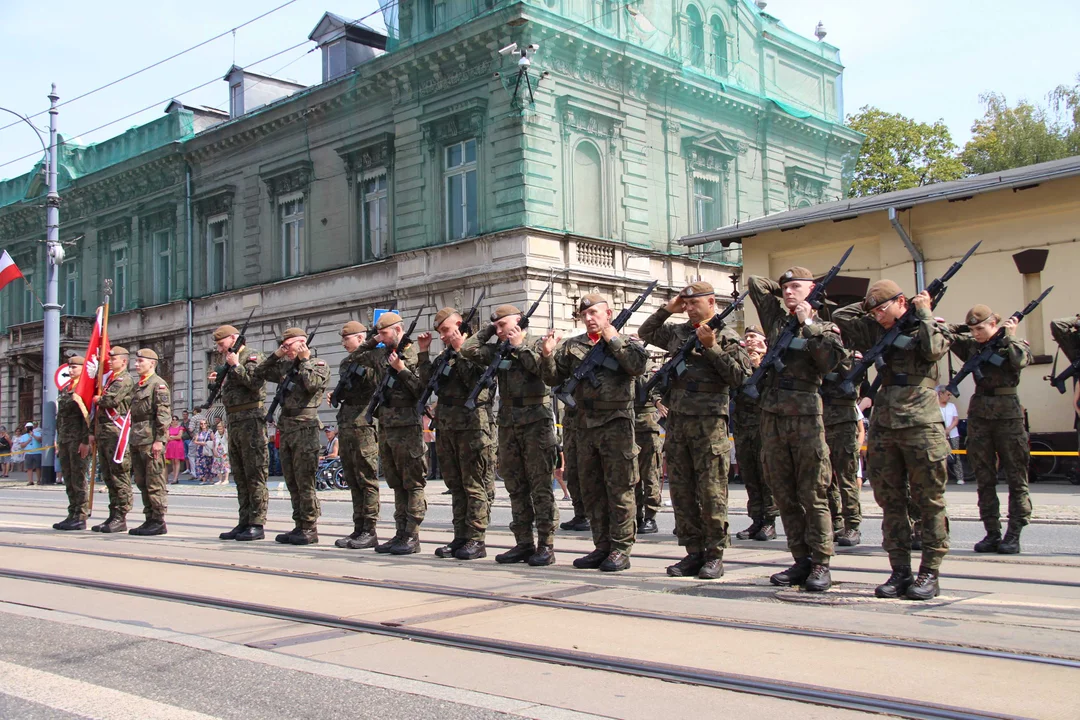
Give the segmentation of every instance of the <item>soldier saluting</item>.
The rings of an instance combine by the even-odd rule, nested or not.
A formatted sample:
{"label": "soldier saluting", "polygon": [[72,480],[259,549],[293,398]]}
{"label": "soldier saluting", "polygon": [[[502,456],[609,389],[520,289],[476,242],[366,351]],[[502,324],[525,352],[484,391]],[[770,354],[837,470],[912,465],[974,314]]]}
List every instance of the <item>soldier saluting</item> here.
{"label": "soldier saluting", "polygon": [[146,520],[142,525],[129,530],[129,534],[143,536],[162,535],[167,533],[165,518],[167,507],[166,469],[164,456],[171,416],[171,394],[167,384],[157,374],[158,356],[152,349],[144,348],[137,351],[135,363],[139,379],[134,386],[130,408],[131,414],[130,446],[132,473],[136,485],[141,492]]}
{"label": "soldier saluting", "polygon": [[231,325],[222,325],[215,330],[213,338],[229,369],[225,378],[219,379],[216,371],[209,374],[208,379],[211,384],[224,383],[218,392],[225,409],[228,434],[230,468],[237,486],[238,512],[238,523],[234,528],[219,535],[222,540],[250,541],[263,539],[268,503],[267,479],[268,475],[268,454],[264,405],[265,399],[265,380],[255,372],[263,361],[262,354],[239,343],[241,332]]}
{"label": "soldier saluting", "polygon": [[645,371],[649,359],[644,347],[618,331],[612,323],[612,311],[606,297],[593,293],[581,297],[577,310],[585,325],[586,333],[568,339],[560,345],[561,333],[551,328],[540,344],[542,378],[547,385],[556,386],[567,380],[596,344],[605,342],[609,359],[595,369],[597,384],[582,382],[577,385],[573,397],[577,404],[577,471],[586,511],[589,517],[595,550],[574,562],[574,567],[612,572],[629,569],[629,554],[635,540],[636,503],[633,491],[638,482],[637,449],[634,438],[634,378]]}
{"label": "soldier saluting", "polygon": [[[127,530],[126,517],[132,506],[132,493],[130,476],[131,456],[125,449],[119,463],[114,461],[125,417],[129,410],[134,389],[134,383],[127,371],[129,359],[129,352],[121,346],[113,346],[109,353],[109,367],[111,374],[99,396],[95,396],[93,400],[97,409],[94,432],[89,438],[98,455],[98,469],[109,493],[109,515],[106,521],[91,528],[95,532],[114,533]],[[93,379],[99,370],[96,360],[92,359],[87,362],[87,372]]]}
{"label": "soldier saluting", "polygon": [[292,327],[285,330],[279,347],[255,368],[256,377],[279,384],[286,383],[278,424],[281,437],[281,463],[292,506],[293,530],[276,536],[275,541],[284,544],[303,545],[318,543],[317,522],[321,511],[316,493],[315,482],[319,453],[319,421],[317,409],[329,380],[330,371],[325,362],[312,357],[307,342],[307,333],[301,328]]}
{"label": "soldier saluting", "polygon": [[88,424],[80,405],[74,399],[73,392],[84,369],[85,359],[81,356],[73,356],[68,359],[70,382],[58,393],[57,408],[57,454],[59,458],[68,500],[68,514],[66,519],[53,525],[54,529],[63,531],[84,530],[88,513],[87,472],[87,461],[90,452]]}

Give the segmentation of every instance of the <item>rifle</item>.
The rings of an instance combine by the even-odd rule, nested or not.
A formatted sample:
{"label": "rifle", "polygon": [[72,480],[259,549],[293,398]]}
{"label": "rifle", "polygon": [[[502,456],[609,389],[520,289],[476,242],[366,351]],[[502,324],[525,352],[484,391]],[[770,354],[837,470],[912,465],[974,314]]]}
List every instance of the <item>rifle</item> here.
{"label": "rifle", "polygon": [[[782,359],[792,344],[800,324],[798,318],[792,315],[784,329],[775,342],[770,345],[765,355],[751,377],[744,382],[742,390],[749,398],[757,399],[760,395],[760,386],[767,372],[771,369],[780,374],[786,367]],[[834,279],[854,249],[852,245],[823,278],[816,283],[806,300],[814,309],[820,308],[823,303],[822,299],[828,284]]]}
{"label": "rifle", "polygon": [[[662,395],[667,392],[673,380],[682,376],[686,370],[686,357],[699,346],[700,342],[695,332],[672,357],[667,360],[639,390],[637,401],[639,405],[644,405],[653,389],[659,386]],[[718,333],[725,327],[727,317],[741,306],[749,291],[745,291],[722,312],[713,316],[706,324]]]}
{"label": "rifle", "polygon": [[[509,350],[510,345],[509,340],[503,340],[497,344],[496,351],[491,362],[476,383],[465,403],[467,409],[475,408],[479,394],[485,389],[491,387],[495,384],[498,370]],[[535,312],[543,298],[551,288],[551,284],[548,285],[526,313],[521,316],[518,325],[523,330],[528,327],[530,317]]]}
{"label": "rifle", "polygon": [[[969,375],[974,375],[976,381],[983,379],[982,367],[986,362],[999,367],[1005,362],[1005,358],[997,352],[1004,346],[1005,328],[1003,327],[998,329],[994,336],[983,345],[980,350],[966,361],[960,370],[950,381],[946,388],[955,397],[959,397],[958,385]],[[1018,322],[1033,311],[1052,290],[1053,285],[1037,298],[1029,303],[1025,308],[1014,313],[1010,318],[1015,318]]]}
{"label": "rifle", "polygon": [[1056,376],[1047,376],[1047,378],[1053,386],[1063,395],[1066,391],[1066,381],[1080,374],[1080,359],[1071,363],[1071,365]]}
{"label": "rifle", "polygon": [[[208,410],[213,405],[224,386],[225,382],[235,367],[224,362],[224,364],[216,368],[216,381],[211,385],[209,394],[207,399],[200,409],[203,411]],[[238,352],[245,344],[245,335],[257,306],[251,309],[251,311],[240,332],[236,341],[228,352]]]}
{"label": "rifle", "polygon": [[[861,360],[856,361],[851,371],[846,374],[841,384],[841,390],[849,395],[854,395],[856,381],[861,379],[872,363],[880,372],[885,366],[884,354],[891,346],[903,349],[914,343],[914,338],[901,334],[915,323],[915,307],[910,303],[907,310],[879,340],[874,346],[864,353]],[[931,309],[936,306],[947,290],[946,284],[963,266],[981,244],[980,240],[974,245],[940,277],[932,281],[925,291],[931,296]],[[880,384],[876,378],[875,384]]]}
{"label": "rifle", "polygon": [[[595,374],[598,367],[606,367],[610,369],[619,369],[619,363],[608,353],[608,343],[604,341],[597,341],[567,379],[553,391],[556,398],[571,408],[577,407],[573,395],[582,380],[588,380],[593,387],[598,387],[600,383]],[[621,330],[630,317],[641,307],[660,281],[654,280],[646,289],[630,306],[623,308],[612,322],[612,326],[617,330]]]}
{"label": "rifle", "polygon": [[[424,413],[428,402],[433,394],[438,394],[444,381],[448,378],[452,371],[450,360],[457,357],[458,352],[449,347],[445,352],[440,354],[433,363],[430,378],[417,404],[418,415]],[[473,306],[459,324],[459,328],[466,337],[472,333],[471,325],[486,294],[486,290],[484,290]]]}
{"label": "rifle", "polygon": [[[285,398],[295,385],[296,378],[299,373],[299,368],[301,360],[298,356],[294,361],[293,365],[279,384],[276,392],[266,416],[266,422],[271,422],[275,413]],[[321,317],[313,329],[309,332],[306,343],[309,347],[321,324]]]}
{"label": "rifle", "polygon": [[418,321],[426,307],[426,304],[420,308],[406,332],[401,337],[394,347],[388,347],[387,362],[383,375],[364,412],[366,422],[370,425],[373,421],[375,411],[385,403],[387,390],[392,387],[392,383],[396,381],[389,365],[389,356],[394,353],[398,353],[412,343],[411,335],[414,331]]}

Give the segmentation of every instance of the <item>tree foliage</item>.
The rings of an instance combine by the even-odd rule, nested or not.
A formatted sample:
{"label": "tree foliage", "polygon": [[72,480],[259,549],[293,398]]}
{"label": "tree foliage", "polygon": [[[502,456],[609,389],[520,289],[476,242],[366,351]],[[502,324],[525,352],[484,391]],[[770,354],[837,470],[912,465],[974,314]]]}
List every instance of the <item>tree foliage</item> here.
{"label": "tree foliage", "polygon": [[859,197],[912,188],[938,182],[959,179],[965,175],[965,167],[957,157],[957,149],[945,124],[940,120],[932,124],[922,123],[898,114],[887,113],[875,107],[865,106],[848,118],[848,126],[867,136],[855,168],[850,196]]}

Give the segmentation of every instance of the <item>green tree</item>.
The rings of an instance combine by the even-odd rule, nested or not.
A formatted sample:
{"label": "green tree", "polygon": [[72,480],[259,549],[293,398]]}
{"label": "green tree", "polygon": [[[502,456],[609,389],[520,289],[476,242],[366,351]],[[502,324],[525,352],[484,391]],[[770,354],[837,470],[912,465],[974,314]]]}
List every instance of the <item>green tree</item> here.
{"label": "green tree", "polygon": [[898,114],[888,113],[872,106],[864,106],[856,114],[848,116],[848,126],[866,135],[855,170],[850,196],[859,197],[912,188],[963,177],[965,173],[964,166],[956,156],[957,149],[945,124],[940,120],[932,124],[922,123]]}

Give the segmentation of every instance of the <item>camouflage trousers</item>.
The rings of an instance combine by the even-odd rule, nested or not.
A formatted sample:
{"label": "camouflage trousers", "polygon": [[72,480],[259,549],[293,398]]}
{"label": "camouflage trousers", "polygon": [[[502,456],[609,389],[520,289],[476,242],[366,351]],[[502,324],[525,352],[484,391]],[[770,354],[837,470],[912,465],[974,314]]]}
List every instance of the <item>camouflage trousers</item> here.
{"label": "camouflage trousers", "polygon": [[1030,457],[1029,438],[1022,418],[1002,419],[968,418],[967,456],[976,476],[980,517],[987,528],[1000,527],[1000,505],[997,493],[997,472],[999,460],[1009,490],[1008,519],[1026,526],[1030,519],[1032,508],[1028,487],[1028,469]]}
{"label": "camouflage trousers", "polygon": [[355,529],[374,532],[380,513],[380,492],[378,476],[378,460],[379,452],[378,441],[374,427],[352,427],[340,426],[338,431],[339,451],[342,464],[342,474],[350,490],[352,505],[352,516]]}
{"label": "camouflage trousers", "polygon": [[570,496],[575,517],[586,517],[586,512],[580,484],[578,470],[577,431],[576,424],[568,427],[564,426],[563,431],[563,478]]}
{"label": "camouflage trousers", "polygon": [[544,419],[523,425],[499,426],[498,467],[511,501],[512,517],[510,528],[518,544],[533,544],[533,525],[536,529],[537,541],[540,545],[553,545],[558,512],[551,486],[556,459],[556,439],[551,420]]}
{"label": "camouflage trousers", "polygon": [[252,417],[228,417],[228,446],[230,468],[237,486],[239,525],[265,525],[269,496],[266,485],[269,467],[266,424],[260,407]]}
{"label": "camouflage trousers", "polygon": [[321,513],[320,505],[316,492],[315,478],[318,466],[320,448],[319,427],[314,424],[292,427],[281,433],[280,446],[280,456],[283,473],[290,496],[294,526],[303,529],[315,528]]}
{"label": "camouflage trousers", "polygon": [[[911,520],[921,520],[922,569],[937,570],[949,548],[949,540],[944,493],[947,477],[947,459],[950,449],[945,436],[943,423],[936,424],[893,429],[872,425],[868,437],[868,464],[869,478],[876,501],[883,511],[882,528],[882,547],[888,554],[893,568],[911,566]],[[920,518],[909,518],[909,502],[915,502],[920,508]]]}
{"label": "camouflage trousers", "polygon": [[68,515],[73,518],[85,520],[89,513],[88,500],[87,476],[90,459],[81,457],[78,451],[78,442],[57,442],[57,452],[64,480],[66,493],[68,498]]}
{"label": "camouflage trousers", "polygon": [[164,521],[167,510],[167,472],[165,462],[164,442],[163,447],[156,458],[153,453],[150,445],[128,447],[131,458],[131,474],[135,484],[141,494],[145,515],[148,521]]}
{"label": "camouflage trousers", "polygon": [[98,459],[98,469],[101,478],[108,488],[110,517],[124,518],[131,509],[133,501],[133,496],[130,473],[132,464],[130,445],[120,464],[114,463],[113,459],[119,437],[111,433],[96,436]]}
{"label": "camouflage trousers", "polygon": [[728,476],[730,447],[726,419],[721,416],[693,416],[672,413],[668,417],[664,447],[668,468],[668,482],[675,519],[675,531],[679,545],[684,546],[688,553],[706,553],[711,558],[721,558],[725,547],[730,544],[728,522]]}
{"label": "camouflage trousers", "polygon": [[851,421],[826,426],[825,434],[829,452],[831,471],[831,481],[828,492],[828,500],[834,533],[846,529],[857,529],[861,522],[861,483],[858,473],[859,448],[858,443],[858,421]]}
{"label": "camouflage trousers", "polygon": [[633,420],[625,418],[616,418],[598,427],[586,428],[582,422],[577,431],[577,451],[580,486],[591,529],[594,546],[599,549],[629,553],[635,541],[635,522],[636,508],[634,490],[638,482],[638,449],[634,440]]}
{"label": "camouflage trousers", "polygon": [[394,519],[397,531],[412,534],[416,533],[425,516],[427,505],[425,492],[427,468],[426,455],[427,451],[419,424],[399,427],[380,427],[378,441],[381,468],[389,486],[394,491],[395,501]]}
{"label": "camouflage trousers", "polygon": [[484,473],[485,485],[488,493],[489,505],[495,501],[495,488],[497,473],[498,428],[493,421],[488,427],[488,431],[487,436],[488,442],[483,455],[485,464]]}
{"label": "camouflage trousers", "polygon": [[739,474],[747,493],[747,512],[751,520],[773,523],[779,513],[771,490],[764,480],[761,457],[760,425],[751,428],[737,429],[734,434],[735,451]]}
{"label": "camouflage trousers", "polygon": [[451,494],[453,526],[455,539],[484,541],[490,513],[490,503],[486,478],[487,450],[491,443],[487,432],[479,429],[471,430],[440,429],[436,434],[436,450],[443,479]]}
{"label": "camouflage trousers", "polygon": [[659,433],[648,431],[636,432],[635,440],[638,447],[638,481],[635,487],[636,516],[645,519],[654,518],[659,511],[662,499],[661,476],[661,445]]}
{"label": "camouflage trousers", "polygon": [[765,480],[772,491],[779,510],[790,552],[796,560],[809,557],[813,563],[827,564],[833,553],[833,537],[827,497],[831,474],[823,421],[821,415],[781,415],[763,411],[761,424],[762,460]]}

